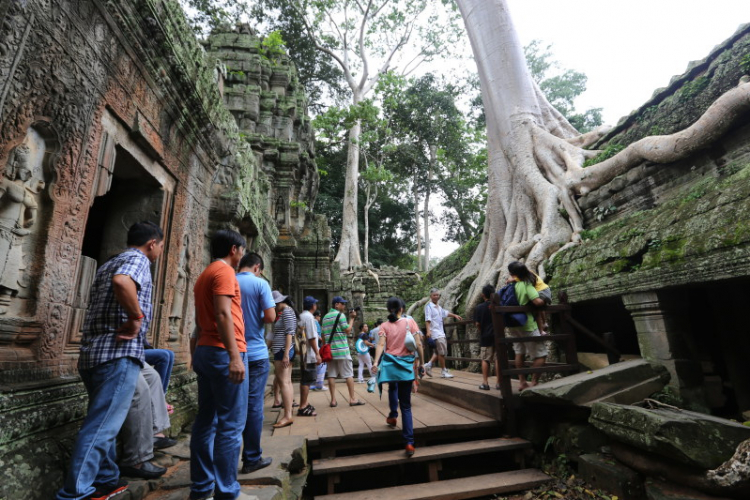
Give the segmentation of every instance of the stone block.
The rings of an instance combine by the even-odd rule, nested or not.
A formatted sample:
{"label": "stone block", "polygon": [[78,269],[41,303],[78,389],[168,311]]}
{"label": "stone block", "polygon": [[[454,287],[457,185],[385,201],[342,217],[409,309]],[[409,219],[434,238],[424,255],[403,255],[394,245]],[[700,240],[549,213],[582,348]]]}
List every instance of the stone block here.
{"label": "stone block", "polygon": [[635,471],[617,462],[614,458],[598,454],[587,454],[581,456],[579,460],[579,474],[584,481],[595,488],[601,489],[622,500],[644,500],[643,478]]}
{"label": "stone block", "polygon": [[695,412],[683,410],[660,409],[652,410],[638,407],[608,403],[595,403],[593,407],[589,422],[609,436],[639,449],[655,453],[672,459],[683,464],[702,469],[714,469],[730,458],[739,444],[750,437],[750,428],[731,421]]}
{"label": "stone block", "polygon": [[693,489],[687,488],[670,483],[653,479],[648,479],[645,483],[645,492],[647,500],[729,500],[724,497],[718,497],[707,495]]}
{"label": "stone block", "polygon": [[527,402],[570,405],[585,405],[618,393],[629,387],[635,386],[647,381],[652,381],[654,385],[649,385],[642,391],[638,391],[630,396],[631,403],[642,399],[650,394],[659,390],[668,382],[669,376],[665,368],[639,359],[614,364],[593,372],[580,373],[554,380],[526,390],[521,393],[521,397]]}

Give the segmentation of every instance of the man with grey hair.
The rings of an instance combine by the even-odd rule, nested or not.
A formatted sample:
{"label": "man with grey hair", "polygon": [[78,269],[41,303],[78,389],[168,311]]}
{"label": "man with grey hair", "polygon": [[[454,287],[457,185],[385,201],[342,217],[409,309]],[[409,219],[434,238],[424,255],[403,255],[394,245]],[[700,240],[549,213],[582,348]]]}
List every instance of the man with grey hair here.
{"label": "man with grey hair", "polygon": [[430,291],[430,300],[425,308],[426,336],[430,345],[434,344],[432,357],[429,362],[424,365],[425,373],[432,378],[432,369],[433,363],[437,360],[441,368],[441,374],[442,378],[454,378],[449,372],[445,365],[445,357],[448,352],[443,320],[447,317],[452,317],[458,320],[462,320],[461,316],[449,312],[438,305],[441,294],[439,288],[432,288]]}

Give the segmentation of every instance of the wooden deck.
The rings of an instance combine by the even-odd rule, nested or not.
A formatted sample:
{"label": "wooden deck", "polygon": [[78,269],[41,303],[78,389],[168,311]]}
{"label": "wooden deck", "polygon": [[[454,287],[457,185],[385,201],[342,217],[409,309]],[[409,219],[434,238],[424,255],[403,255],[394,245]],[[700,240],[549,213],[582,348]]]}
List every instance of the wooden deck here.
{"label": "wooden deck", "polygon": [[[331,409],[328,391],[311,391],[309,399],[319,414],[315,417],[297,417],[295,408],[294,425],[280,429],[272,429],[271,425],[279,418],[276,410],[271,410],[272,400],[270,394],[266,399],[266,421],[264,425],[265,434],[269,436],[298,435],[306,437],[310,448],[324,448],[326,444],[336,444],[339,449],[347,442],[357,443],[366,438],[368,441],[399,442],[401,438],[400,417],[397,429],[391,428],[385,422],[389,409],[386,387],[381,400],[376,387],[375,393],[368,393],[366,384],[355,384],[355,392],[357,397],[366,404],[362,406],[349,406],[347,389],[344,381],[336,381],[338,407]],[[499,429],[499,422],[495,419],[421,393],[412,395],[413,420],[416,440],[437,433],[469,431]],[[295,384],[295,401],[299,401],[299,384]]]}

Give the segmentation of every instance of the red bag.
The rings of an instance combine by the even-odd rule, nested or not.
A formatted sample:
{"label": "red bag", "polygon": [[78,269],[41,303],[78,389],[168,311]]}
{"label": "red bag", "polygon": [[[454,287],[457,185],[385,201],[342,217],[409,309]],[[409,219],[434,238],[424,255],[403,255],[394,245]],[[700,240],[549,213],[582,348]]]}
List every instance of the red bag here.
{"label": "red bag", "polygon": [[338,321],[342,313],[339,313],[336,318],[333,328],[328,338],[328,342],[322,345],[319,349],[319,353],[322,363],[331,362],[333,359],[331,349],[331,341],[334,334],[338,325]]}
{"label": "red bag", "polygon": [[320,347],[319,352],[321,362],[326,363],[332,361],[331,345],[329,344],[325,344]]}

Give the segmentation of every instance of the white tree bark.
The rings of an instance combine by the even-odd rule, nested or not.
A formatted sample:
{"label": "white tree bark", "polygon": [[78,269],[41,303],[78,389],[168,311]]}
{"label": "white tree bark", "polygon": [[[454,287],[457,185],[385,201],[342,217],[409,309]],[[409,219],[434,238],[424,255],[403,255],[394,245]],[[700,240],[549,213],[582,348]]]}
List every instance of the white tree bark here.
{"label": "white tree bark", "polygon": [[[477,249],[467,265],[445,288],[443,294],[447,309],[460,304],[459,285],[469,277],[474,277],[467,303],[471,307],[478,299],[481,288],[488,283],[497,287],[507,274],[507,265],[513,260],[524,260],[530,268],[536,269],[555,252],[580,240],[578,234],[583,228],[582,215],[573,195],[595,189],[645,160],[661,163],[674,162],[711,143],[750,108],[750,83],[741,84],[717,100],[694,125],[677,134],[645,138],[633,144],[614,157],[594,166],[582,169],[583,160],[598,153],[582,149],[596,140],[604,131],[581,135],[549,104],[529,74],[521,46],[510,17],[506,0],[457,0],[471,43],[479,74],[487,122],[488,146],[488,197],[484,231]],[[567,220],[561,214],[563,207],[569,216]]]}
{"label": "white tree bark", "polygon": [[433,177],[434,167],[437,160],[437,146],[433,145],[429,146],[430,154],[427,179],[427,187],[425,195],[423,212],[424,228],[424,271],[429,273],[430,267],[430,249],[429,226],[429,203],[432,179]]}
{"label": "white tree bark", "polygon": [[348,139],[345,190],[342,211],[342,227],[341,238],[338,252],[334,260],[341,270],[349,270],[362,265],[359,243],[358,222],[358,185],[360,149],[358,144],[361,133],[361,124],[358,120],[350,130]]}
{"label": "white tree bark", "polygon": [[417,271],[423,271],[422,260],[422,235],[420,225],[419,203],[418,184],[418,180],[415,174],[413,185],[413,195],[415,214],[414,212],[415,219],[417,242]]}

